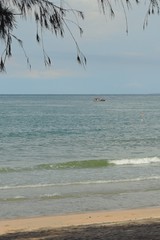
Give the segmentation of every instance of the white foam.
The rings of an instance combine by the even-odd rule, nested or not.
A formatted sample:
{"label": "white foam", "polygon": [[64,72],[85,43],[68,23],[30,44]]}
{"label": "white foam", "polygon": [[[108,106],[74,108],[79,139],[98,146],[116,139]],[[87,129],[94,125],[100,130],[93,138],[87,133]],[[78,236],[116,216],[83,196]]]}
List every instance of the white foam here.
{"label": "white foam", "polygon": [[109,161],[112,163],[116,165],[137,165],[150,164],[159,163],[160,165],[160,158],[156,157],[152,157],[154,158],[145,158],[129,159],[113,160]]}
{"label": "white foam", "polygon": [[126,179],[108,180],[99,180],[93,181],[75,182],[62,183],[56,184],[57,183],[43,184],[28,185],[10,186],[4,186],[0,187],[0,190],[20,189],[29,188],[36,188],[55,187],[59,186],[59,187],[75,185],[80,185],[103,184],[121,183],[126,182],[135,182],[139,181],[154,180],[159,180],[160,178],[160,176],[156,175],[154,176],[142,177]]}

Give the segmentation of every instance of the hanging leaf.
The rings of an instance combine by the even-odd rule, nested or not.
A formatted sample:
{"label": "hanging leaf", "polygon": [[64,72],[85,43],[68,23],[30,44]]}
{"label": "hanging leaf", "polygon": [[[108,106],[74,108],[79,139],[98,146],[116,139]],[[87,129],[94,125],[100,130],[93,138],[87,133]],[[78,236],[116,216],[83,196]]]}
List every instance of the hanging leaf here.
{"label": "hanging leaf", "polygon": [[36,37],[36,39],[38,43],[40,42],[40,38],[37,32]]}
{"label": "hanging leaf", "polygon": [[1,57],[0,66],[0,70],[1,72],[5,71],[5,68],[3,59]]}
{"label": "hanging leaf", "polygon": [[48,56],[48,64],[51,65],[51,60]]}
{"label": "hanging leaf", "polygon": [[77,55],[77,61],[80,65],[81,64],[81,60],[79,55]]}

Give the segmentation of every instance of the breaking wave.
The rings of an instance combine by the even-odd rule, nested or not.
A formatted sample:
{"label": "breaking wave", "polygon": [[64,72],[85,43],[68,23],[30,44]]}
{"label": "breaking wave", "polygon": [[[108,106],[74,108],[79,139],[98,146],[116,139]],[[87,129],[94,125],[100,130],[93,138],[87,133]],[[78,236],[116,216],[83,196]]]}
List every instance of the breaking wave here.
{"label": "breaking wave", "polygon": [[129,159],[115,160],[109,161],[115,165],[137,165],[152,164],[160,164],[160,158],[156,157],[151,157],[153,158],[145,158]]}
{"label": "breaking wave", "polygon": [[[26,185],[20,185],[0,186],[0,190],[20,189],[38,188],[42,188],[59,187],[77,185],[88,185],[105,184],[120,183],[139,182],[149,180],[160,180],[160,176],[155,175],[155,176],[142,177],[127,179],[108,180],[104,180],[88,181],[73,182],[51,183],[34,184]],[[55,194],[54,197],[56,197]],[[22,198],[21,196],[20,199]]]}
{"label": "breaking wave", "polygon": [[99,168],[103,168],[115,166],[120,165],[137,165],[156,164],[160,164],[160,158],[156,157],[152,157],[154,158],[143,158],[131,159],[111,160],[87,160],[75,161],[71,161],[59,163],[50,163],[40,164],[29,167],[4,167],[0,167],[0,174],[10,173],[15,172],[34,171],[54,170],[58,170],[77,169],[86,169],[86,168],[90,169]]}

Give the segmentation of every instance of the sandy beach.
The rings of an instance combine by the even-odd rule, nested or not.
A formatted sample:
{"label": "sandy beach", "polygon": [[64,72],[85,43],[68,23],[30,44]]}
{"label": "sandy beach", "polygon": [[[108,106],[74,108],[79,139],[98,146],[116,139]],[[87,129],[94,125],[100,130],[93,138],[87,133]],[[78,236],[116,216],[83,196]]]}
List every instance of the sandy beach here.
{"label": "sandy beach", "polygon": [[50,216],[21,219],[5,220],[0,220],[0,240],[11,239],[78,239],[106,239],[108,236],[110,240],[111,239],[160,239],[160,208],[150,208],[146,209],[137,209],[117,211],[111,211],[95,212],[76,214],[72,214],[57,216]]}

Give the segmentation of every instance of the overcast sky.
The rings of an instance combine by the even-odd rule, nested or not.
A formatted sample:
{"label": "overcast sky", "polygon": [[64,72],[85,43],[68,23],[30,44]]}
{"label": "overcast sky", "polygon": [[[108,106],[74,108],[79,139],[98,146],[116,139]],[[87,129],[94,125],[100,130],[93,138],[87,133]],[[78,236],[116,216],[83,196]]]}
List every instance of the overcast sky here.
{"label": "overcast sky", "polygon": [[[76,47],[70,35],[66,32],[64,39],[59,38],[45,32],[44,42],[46,51],[52,60],[53,64],[50,68],[45,68],[44,66],[41,48],[35,41],[35,29],[34,22],[26,22],[21,20],[16,31],[17,36],[23,40],[26,52],[30,59],[32,67],[31,72],[27,67],[26,60],[21,49],[15,41],[14,45],[13,56],[7,63],[7,74],[0,74],[0,94],[137,94],[160,93],[160,33],[159,29],[160,17],[155,15],[150,17],[148,27],[143,31],[143,24],[147,8],[143,3],[139,7],[135,6],[127,12],[129,29],[129,33],[126,35],[126,25],[123,10],[121,6],[117,5],[115,18],[111,19],[108,13],[105,17],[99,9],[97,0],[66,0],[72,7],[83,11],[85,16],[85,20],[78,20],[84,31],[83,35],[81,38],[78,31],[71,23],[70,27],[78,43],[81,50],[87,58],[87,64],[85,69],[76,62]],[[2,45],[0,51],[2,53]]]}

